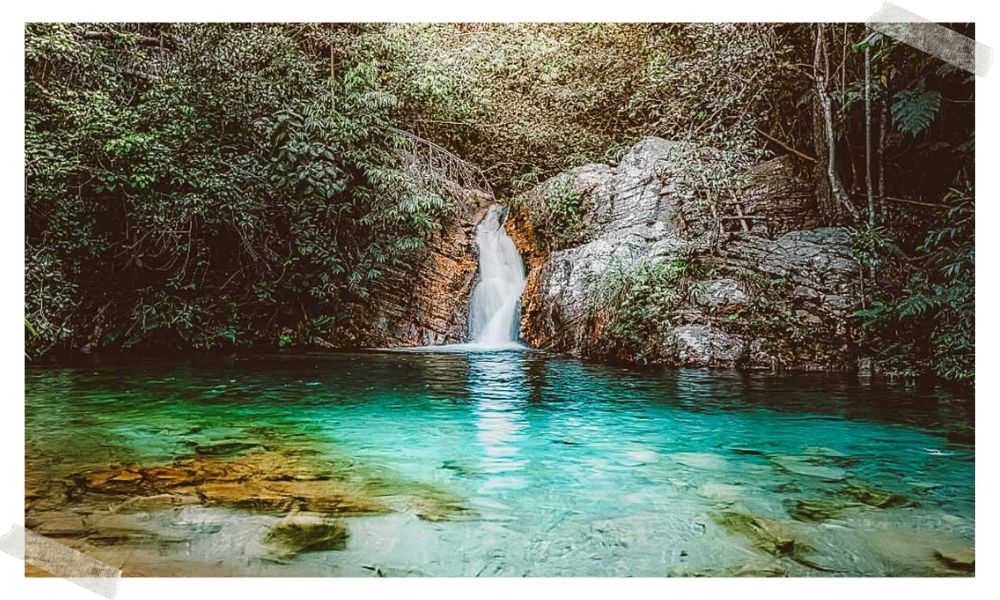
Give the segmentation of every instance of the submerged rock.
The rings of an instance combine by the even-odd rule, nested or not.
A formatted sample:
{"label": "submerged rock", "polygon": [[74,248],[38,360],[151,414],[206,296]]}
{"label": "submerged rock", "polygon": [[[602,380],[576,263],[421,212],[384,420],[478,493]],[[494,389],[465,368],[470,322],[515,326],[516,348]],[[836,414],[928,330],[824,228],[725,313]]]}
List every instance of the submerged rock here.
{"label": "submerged rock", "polygon": [[783,577],[787,575],[785,567],[779,562],[775,560],[752,560],[747,562],[734,565],[724,568],[696,568],[686,565],[679,565],[674,567],[667,573],[667,577]]}
{"label": "submerged rock", "polygon": [[806,457],[790,455],[778,455],[771,458],[772,462],[784,470],[796,474],[815,478],[826,481],[841,481],[845,479],[847,475],[846,471],[838,467],[818,465]]}
{"label": "submerged rock", "polygon": [[950,568],[971,573],[975,571],[975,549],[971,547],[959,548],[939,548],[935,550],[934,555],[937,559]]}
{"label": "submerged rock", "polygon": [[195,457],[170,465],[153,466],[125,465],[76,475],[72,478],[82,492],[104,496],[125,496],[119,507],[128,510],[152,510],[190,504],[216,505],[253,511],[282,513],[291,510],[337,513],[376,513],[389,511],[383,503],[367,494],[356,485],[336,480],[298,464],[291,458],[277,453],[261,452],[230,460],[213,457]]}
{"label": "submerged rock", "polygon": [[317,514],[297,513],[288,515],[276,523],[265,535],[263,539],[264,544],[273,548],[282,556],[292,556],[304,552],[333,550],[343,550],[346,546],[349,535],[346,525],[340,520],[333,519]]}
{"label": "submerged rock", "polygon": [[362,565],[362,568],[371,572],[374,577],[423,577],[428,575],[414,567],[400,567],[374,564],[376,565]]}
{"label": "submerged rock", "polygon": [[885,508],[912,505],[912,502],[908,500],[905,496],[866,486],[859,483],[852,482],[843,488],[843,492],[848,496],[856,501],[866,505],[878,508]]}
{"label": "submerged rock", "polygon": [[788,500],[785,504],[790,516],[796,520],[810,522],[822,522],[838,516],[844,505],[822,500]]}
{"label": "submerged rock", "polygon": [[743,486],[738,485],[714,483],[703,484],[699,489],[699,493],[707,498],[718,502],[731,503],[739,500],[743,493]]}
{"label": "submerged rock", "polygon": [[82,537],[88,532],[88,528],[84,521],[84,515],[72,512],[54,511],[48,511],[29,515],[25,520],[25,527],[38,534],[50,537]]}
{"label": "submerged rock", "polygon": [[772,561],[751,561],[734,566],[725,570],[722,576],[731,577],[783,577],[787,575],[786,569],[780,562],[771,560]]}
{"label": "submerged rock", "polygon": [[197,455],[222,456],[229,456],[253,450],[261,450],[265,448],[260,444],[255,442],[232,441],[219,441],[210,443],[199,445],[194,448]]}
{"label": "submerged rock", "polygon": [[793,531],[784,523],[771,519],[733,511],[727,511],[713,515],[713,520],[730,532],[744,536],[750,540],[755,547],[773,556],[793,556],[809,549],[806,545],[796,540]]}
{"label": "submerged rock", "polygon": [[692,468],[708,470],[718,470],[726,468],[728,463],[725,457],[721,455],[710,453],[681,452],[672,454],[669,456],[679,463]]}

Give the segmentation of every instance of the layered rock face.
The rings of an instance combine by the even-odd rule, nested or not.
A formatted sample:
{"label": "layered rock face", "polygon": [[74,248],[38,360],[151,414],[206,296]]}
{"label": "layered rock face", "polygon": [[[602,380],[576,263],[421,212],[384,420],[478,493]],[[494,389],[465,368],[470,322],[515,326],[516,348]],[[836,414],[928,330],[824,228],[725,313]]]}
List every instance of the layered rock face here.
{"label": "layered rock face", "polygon": [[592,287],[609,266],[683,259],[698,267],[676,285],[682,296],[655,330],[656,349],[650,360],[689,366],[730,366],[764,368],[849,368],[853,365],[851,313],[857,308],[858,265],[851,254],[849,232],[839,228],[816,228],[815,199],[810,181],[797,175],[790,158],[775,159],[759,165],[739,179],[739,188],[723,201],[704,197],[703,173],[722,162],[721,154],[650,136],[634,146],[617,167],[589,164],[558,176],[583,198],[585,235],[581,244],[548,252],[525,217],[514,215],[507,227],[526,259],[530,270],[523,303],[521,336],[532,346],[584,356],[632,359],[626,351],[610,357],[606,333],[607,307],[594,306]]}
{"label": "layered rock face", "polygon": [[432,238],[420,257],[409,267],[387,273],[372,292],[373,304],[350,332],[344,332],[351,345],[370,347],[408,347],[462,342],[466,339],[468,300],[476,281],[477,263],[474,229],[494,201],[488,194],[462,189],[454,194],[455,211],[450,218]]}

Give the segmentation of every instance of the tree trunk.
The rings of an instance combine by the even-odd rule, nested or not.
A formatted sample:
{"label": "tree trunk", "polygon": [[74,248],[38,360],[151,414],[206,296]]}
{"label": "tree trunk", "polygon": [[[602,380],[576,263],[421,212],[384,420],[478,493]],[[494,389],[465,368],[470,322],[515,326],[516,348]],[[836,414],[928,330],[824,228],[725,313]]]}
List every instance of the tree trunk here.
{"label": "tree trunk", "polygon": [[870,51],[870,47],[866,45],[864,52],[865,90],[864,94],[865,104],[865,168],[868,211],[868,220],[870,227],[874,228],[876,224],[876,213],[873,180],[872,175],[872,137],[871,84]]}
{"label": "tree trunk", "polygon": [[884,224],[891,229],[891,217],[888,209],[885,179],[885,151],[887,127],[889,117],[888,101],[889,103],[888,83],[880,62],[880,81],[881,85],[880,104],[879,133],[878,147],[876,156],[878,165],[878,192],[881,216]]}
{"label": "tree trunk", "polygon": [[829,62],[824,60],[825,54],[823,28],[823,24],[817,24],[817,30],[814,60],[814,75],[818,108],[814,117],[817,162],[825,164],[825,173],[821,173],[827,185],[825,201],[821,200],[819,208],[822,220],[829,224],[838,224],[845,212],[855,221],[859,220],[859,215],[850,200],[839,177],[836,166],[836,139],[834,130],[832,104],[827,89],[827,82],[829,74]]}

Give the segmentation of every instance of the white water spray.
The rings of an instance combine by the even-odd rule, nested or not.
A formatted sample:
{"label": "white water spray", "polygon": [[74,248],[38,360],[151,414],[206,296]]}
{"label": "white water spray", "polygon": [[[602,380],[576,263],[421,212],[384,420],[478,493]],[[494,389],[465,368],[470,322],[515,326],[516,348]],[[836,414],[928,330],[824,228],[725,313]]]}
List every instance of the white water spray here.
{"label": "white water spray", "polygon": [[479,271],[479,280],[471,296],[469,310],[469,337],[472,344],[479,346],[509,346],[517,343],[520,317],[520,298],[526,282],[522,260],[513,241],[507,235],[504,229],[505,209],[499,206],[492,206],[476,229],[476,241],[478,249]]}

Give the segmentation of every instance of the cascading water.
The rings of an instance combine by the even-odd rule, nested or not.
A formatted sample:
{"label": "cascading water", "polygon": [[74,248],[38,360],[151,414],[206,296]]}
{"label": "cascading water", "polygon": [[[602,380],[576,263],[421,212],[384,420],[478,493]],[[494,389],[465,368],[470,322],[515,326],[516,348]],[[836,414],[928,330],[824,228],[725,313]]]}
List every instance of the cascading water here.
{"label": "cascading water", "polygon": [[471,296],[469,310],[469,337],[472,345],[485,347],[494,346],[511,346],[517,344],[520,315],[520,298],[526,282],[522,260],[513,241],[506,233],[503,226],[506,215],[505,208],[493,205],[476,229],[480,277]]}

